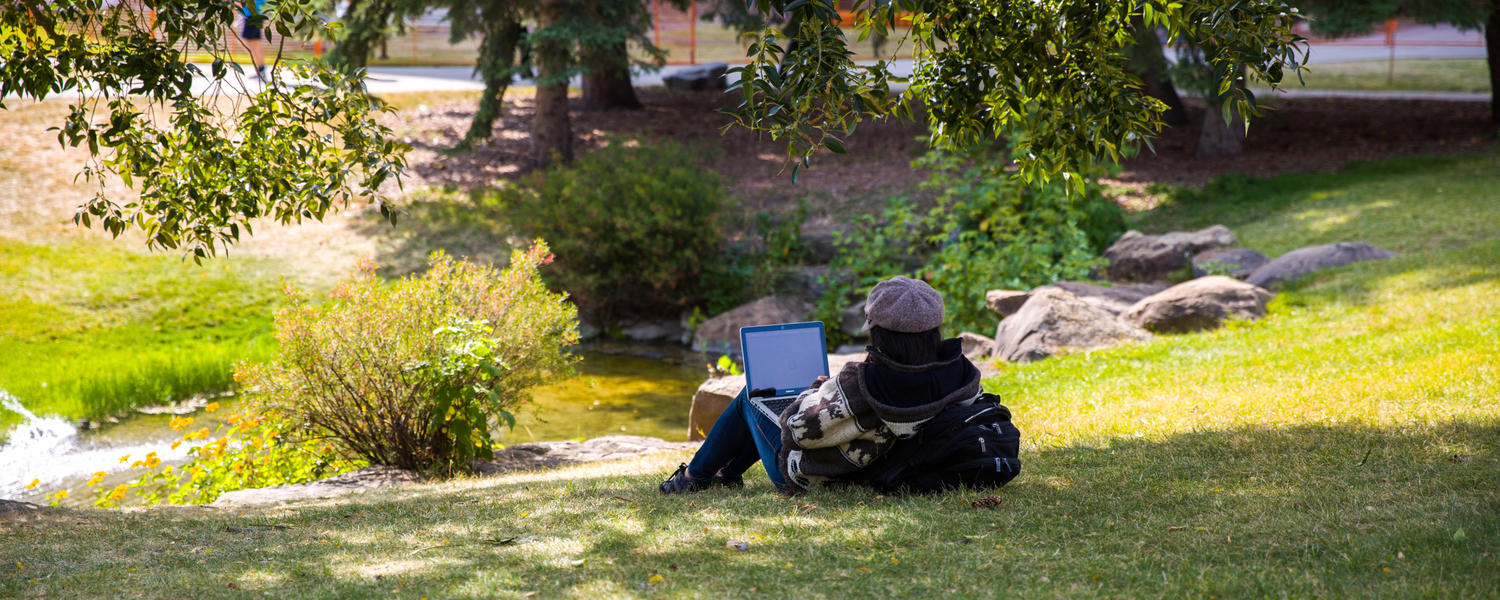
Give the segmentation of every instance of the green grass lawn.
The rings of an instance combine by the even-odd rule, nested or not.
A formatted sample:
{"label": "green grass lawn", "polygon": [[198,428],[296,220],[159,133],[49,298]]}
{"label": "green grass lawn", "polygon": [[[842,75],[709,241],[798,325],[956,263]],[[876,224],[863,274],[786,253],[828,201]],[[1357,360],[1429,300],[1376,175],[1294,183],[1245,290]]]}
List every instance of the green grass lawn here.
{"label": "green grass lawn", "polygon": [[[1004,368],[985,385],[1006,398],[1024,435],[1022,476],[1001,491],[997,508],[973,508],[970,503],[990,492],[962,491],[927,497],[883,497],[862,489],[818,491],[792,500],[773,494],[762,472],[752,472],[747,489],[663,498],[653,486],[687,454],[673,454],[548,472],[446,482],[277,508],[99,511],[61,510],[0,520],[0,597],[588,598],[1137,597],[1494,597],[1500,584],[1500,221],[1494,218],[1500,154],[1467,157],[1392,161],[1337,173],[1221,182],[1218,194],[1181,194],[1163,209],[1134,217],[1134,226],[1155,230],[1223,221],[1237,230],[1243,245],[1275,254],[1306,244],[1361,238],[1402,252],[1401,257],[1324,272],[1278,295],[1267,318],[1215,331]],[[744,552],[724,547],[733,538],[751,542]]]}
{"label": "green grass lawn", "polygon": [[[231,389],[234,363],[241,361],[267,358],[275,346],[270,334],[273,307],[280,301],[279,285],[267,266],[253,260],[221,258],[200,267],[176,254],[145,255],[122,247],[126,242],[107,242],[78,236],[54,245],[39,245],[0,238],[0,286],[8,291],[0,299],[0,385],[35,413],[95,419],[137,406],[180,400],[195,394]],[[19,415],[0,408],[0,425],[9,426]]]}

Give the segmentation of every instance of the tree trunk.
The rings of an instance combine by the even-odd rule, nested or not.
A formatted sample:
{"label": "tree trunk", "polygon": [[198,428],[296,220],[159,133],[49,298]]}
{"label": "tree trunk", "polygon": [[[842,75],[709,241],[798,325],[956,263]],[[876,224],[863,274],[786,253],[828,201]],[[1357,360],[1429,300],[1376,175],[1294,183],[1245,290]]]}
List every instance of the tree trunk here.
{"label": "tree trunk", "polygon": [[1136,15],[1131,23],[1135,40],[1131,61],[1131,71],[1143,80],[1145,93],[1165,103],[1168,108],[1162,115],[1165,123],[1174,126],[1186,125],[1189,121],[1183,102],[1171,81],[1165,74],[1166,60],[1161,47],[1161,41],[1154,29],[1146,25],[1142,17]]}
{"label": "tree trunk", "polygon": [[583,75],[582,86],[583,108],[591,110],[630,109],[638,109],[642,107],[631,81],[626,43],[622,41],[608,49],[589,51],[584,58],[589,70]]}
{"label": "tree trunk", "polygon": [[1485,31],[1490,83],[1492,92],[1491,113],[1492,124],[1500,125],[1500,0],[1492,0],[1491,9]]}
{"label": "tree trunk", "polygon": [[[538,72],[535,110],[531,131],[533,160],[538,167],[545,167],[558,160],[569,161],[573,159],[571,128],[567,102],[569,55],[568,49],[560,41],[548,39],[544,36],[534,46],[533,50]],[[557,0],[545,0],[538,15],[538,32],[556,26],[563,18],[561,2]]]}
{"label": "tree trunk", "polygon": [[1245,134],[1244,119],[1233,109],[1232,120],[1226,124],[1222,111],[1210,102],[1204,117],[1203,126],[1198,142],[1195,155],[1201,158],[1211,158],[1237,155],[1241,153]]}
{"label": "tree trunk", "polygon": [[487,19],[487,30],[479,48],[478,66],[486,86],[468,132],[457,148],[467,149],[477,142],[491,137],[494,122],[501,117],[504,95],[510,84],[514,73],[516,49],[523,31],[520,22],[508,19]]}

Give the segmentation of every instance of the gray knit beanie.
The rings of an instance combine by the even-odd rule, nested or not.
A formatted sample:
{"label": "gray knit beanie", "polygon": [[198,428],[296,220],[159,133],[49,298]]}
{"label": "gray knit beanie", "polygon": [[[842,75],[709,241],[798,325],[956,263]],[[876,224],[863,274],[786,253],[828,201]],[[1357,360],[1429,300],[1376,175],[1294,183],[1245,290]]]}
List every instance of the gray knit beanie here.
{"label": "gray knit beanie", "polygon": [[895,332],[916,333],[938,328],[944,319],[944,305],[941,295],[926,282],[902,276],[897,276],[876,284],[869,294],[865,305],[866,319],[865,329],[873,325]]}

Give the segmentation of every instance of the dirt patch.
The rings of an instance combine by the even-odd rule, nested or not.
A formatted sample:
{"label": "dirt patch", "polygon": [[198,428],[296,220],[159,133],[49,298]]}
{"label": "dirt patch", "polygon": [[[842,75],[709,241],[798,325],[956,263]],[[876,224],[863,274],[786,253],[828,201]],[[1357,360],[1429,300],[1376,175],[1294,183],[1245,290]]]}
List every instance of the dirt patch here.
{"label": "dirt patch", "polygon": [[[785,146],[735,127],[720,135],[730,118],[717,110],[730,106],[735,97],[717,92],[683,92],[653,88],[638,90],[646,108],[638,111],[581,111],[572,111],[574,130],[583,153],[615,136],[698,144],[714,152],[711,166],[723,176],[745,212],[794,205],[799,198],[812,202],[815,216],[838,217],[852,210],[872,210],[875,198],[910,191],[927,177],[909,164],[926,150],[926,127],[918,123],[894,121],[864,123],[850,140],[847,156],[821,152],[794,186],[784,166]],[[1468,153],[1495,146],[1486,103],[1342,98],[1281,100],[1261,118],[1254,121],[1241,156],[1201,160],[1193,155],[1203,114],[1202,106],[1190,106],[1190,125],[1167,128],[1155,142],[1156,151],[1126,161],[1115,183],[1142,193],[1150,183],[1200,185],[1230,171],[1262,176],[1293,172],[1337,170],[1350,162],[1406,155]],[[534,168],[529,159],[530,99],[511,99],[493,140],[471,154],[448,156],[441,153],[462,137],[474,108],[471,101],[455,100],[398,115],[395,126],[414,146],[411,185],[449,185],[469,189],[520,176]]]}

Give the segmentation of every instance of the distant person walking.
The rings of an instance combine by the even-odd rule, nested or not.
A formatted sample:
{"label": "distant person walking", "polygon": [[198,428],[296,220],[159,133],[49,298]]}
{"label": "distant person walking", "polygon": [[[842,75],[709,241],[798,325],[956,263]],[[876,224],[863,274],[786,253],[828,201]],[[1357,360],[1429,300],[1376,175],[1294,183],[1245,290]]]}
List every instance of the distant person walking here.
{"label": "distant person walking", "polygon": [[269,40],[269,32],[263,31],[264,19],[261,17],[266,0],[254,0],[253,4],[249,4],[247,0],[241,0],[238,4],[245,17],[240,37],[244,41],[256,70],[254,77],[258,79],[265,80],[267,76],[263,42]]}

